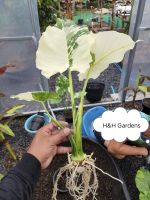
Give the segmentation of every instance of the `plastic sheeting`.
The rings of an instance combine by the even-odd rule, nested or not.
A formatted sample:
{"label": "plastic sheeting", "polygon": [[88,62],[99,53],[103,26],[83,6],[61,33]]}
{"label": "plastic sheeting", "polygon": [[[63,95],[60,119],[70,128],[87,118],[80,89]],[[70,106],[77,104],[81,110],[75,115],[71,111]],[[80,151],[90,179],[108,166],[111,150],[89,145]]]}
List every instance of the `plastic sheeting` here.
{"label": "plastic sheeting", "polygon": [[[150,13],[149,15],[150,7],[150,1],[148,0],[147,0],[145,4],[145,6],[142,20],[141,24],[139,28],[140,29],[139,36],[138,40],[141,40],[137,45],[134,58],[131,74],[129,84],[127,85],[131,86],[135,86],[136,82],[136,78],[139,70],[141,67],[142,73],[142,74],[150,76]],[[134,25],[135,25],[136,16],[138,15],[137,10],[139,0],[135,0],[134,3],[132,20],[131,21],[130,28],[130,32],[129,32],[131,36],[132,37]],[[125,77],[125,72],[127,67],[128,55],[127,55],[124,61],[124,65],[123,67],[121,81],[120,88],[122,88],[122,84]]]}
{"label": "plastic sheeting", "polygon": [[[7,64],[14,64],[16,67],[8,69],[6,73],[0,76],[0,91],[8,96],[4,98],[1,98],[0,103],[0,111],[16,103],[22,103],[19,101],[9,99],[8,95],[13,95],[22,92],[30,91],[39,90],[38,84],[41,83],[41,76],[39,72],[35,66],[35,55],[39,37],[40,37],[40,31],[38,17],[37,7],[36,0],[20,0],[22,1],[14,0],[0,0],[0,61],[0,66]],[[40,108],[36,105],[31,103],[23,102],[28,105],[25,107],[23,111],[28,111],[37,110]]]}

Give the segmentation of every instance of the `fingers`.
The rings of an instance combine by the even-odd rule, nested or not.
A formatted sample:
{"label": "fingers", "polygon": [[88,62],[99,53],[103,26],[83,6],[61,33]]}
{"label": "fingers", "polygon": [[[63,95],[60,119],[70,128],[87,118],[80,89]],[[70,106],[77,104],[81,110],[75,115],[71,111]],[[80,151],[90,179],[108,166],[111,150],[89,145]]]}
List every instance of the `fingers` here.
{"label": "fingers", "polygon": [[[58,126],[53,122],[51,122],[49,123],[40,129],[39,130],[39,131],[49,135],[55,134],[54,131],[58,130]],[[64,121],[59,121],[59,123],[65,127],[69,126],[68,125],[68,123]]]}
{"label": "fingers", "polygon": [[58,147],[57,148],[57,154],[62,154],[69,153],[73,150],[72,149],[71,147],[66,147],[60,146]]}
{"label": "fingers", "polygon": [[68,128],[63,128],[65,129],[59,130],[59,132],[57,134],[53,135],[51,135],[51,142],[54,144],[52,145],[56,145],[62,142],[63,140],[64,142],[64,138],[65,139],[71,134],[72,130]]}

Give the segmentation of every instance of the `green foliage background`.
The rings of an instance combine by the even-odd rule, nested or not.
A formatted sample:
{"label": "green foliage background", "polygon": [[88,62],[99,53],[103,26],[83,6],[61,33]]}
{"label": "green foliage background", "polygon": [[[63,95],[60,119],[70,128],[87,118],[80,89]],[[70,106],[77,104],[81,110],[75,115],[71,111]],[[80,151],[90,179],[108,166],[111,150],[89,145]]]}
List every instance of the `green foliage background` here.
{"label": "green foliage background", "polygon": [[59,16],[60,18],[59,9],[59,0],[40,0],[36,1],[38,2],[38,7],[39,19],[41,30],[41,32],[45,31],[46,27],[49,25],[54,25],[56,22],[56,20]]}

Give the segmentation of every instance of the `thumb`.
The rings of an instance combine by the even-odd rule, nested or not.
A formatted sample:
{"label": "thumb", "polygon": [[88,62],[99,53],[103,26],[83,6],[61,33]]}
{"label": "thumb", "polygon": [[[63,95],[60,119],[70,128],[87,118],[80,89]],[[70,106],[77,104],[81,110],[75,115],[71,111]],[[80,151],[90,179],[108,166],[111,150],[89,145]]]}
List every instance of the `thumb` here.
{"label": "thumb", "polygon": [[68,128],[65,128],[61,130],[56,134],[55,135],[51,135],[51,143],[52,141],[53,145],[56,145],[62,142],[63,140],[64,142],[64,139],[70,135],[72,131],[72,130]]}

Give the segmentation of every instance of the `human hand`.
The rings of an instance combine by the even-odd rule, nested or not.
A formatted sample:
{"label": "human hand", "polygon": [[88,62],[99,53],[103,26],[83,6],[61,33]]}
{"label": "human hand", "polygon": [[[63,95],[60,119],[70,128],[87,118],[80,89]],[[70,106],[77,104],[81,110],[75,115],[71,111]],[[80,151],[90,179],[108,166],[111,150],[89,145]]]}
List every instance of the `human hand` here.
{"label": "human hand", "polygon": [[[69,147],[57,146],[57,145],[66,140],[69,135],[71,134],[72,130],[68,128],[61,129],[61,130],[52,122],[39,129],[34,138],[27,152],[31,154],[37,158],[40,162],[41,164],[41,168],[44,169],[48,167],[52,160],[54,156],[58,153],[58,154],[62,154],[71,152],[71,147]],[[62,125],[66,127],[68,124],[65,122],[61,122]]]}

